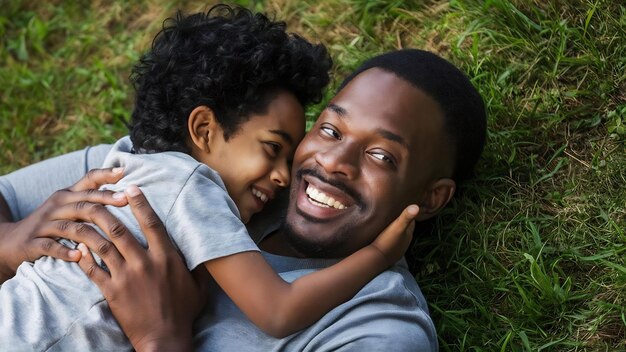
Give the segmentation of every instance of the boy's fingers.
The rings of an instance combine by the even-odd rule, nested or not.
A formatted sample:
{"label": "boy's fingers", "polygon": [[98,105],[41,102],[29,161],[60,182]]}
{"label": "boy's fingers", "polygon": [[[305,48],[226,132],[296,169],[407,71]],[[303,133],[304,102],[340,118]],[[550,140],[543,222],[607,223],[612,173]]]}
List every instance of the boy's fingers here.
{"label": "boy's fingers", "polygon": [[94,169],[89,171],[86,175],[73,185],[67,189],[71,191],[81,191],[89,189],[96,189],[105,184],[110,184],[115,183],[120,180],[123,176],[123,168],[109,168],[105,169]]}
{"label": "boy's fingers", "polygon": [[148,243],[149,250],[164,253],[168,253],[176,250],[172,243],[170,241],[165,228],[162,222],[156,214],[141,191],[137,186],[129,186],[125,190],[131,209],[139,224],[143,234],[144,234]]}
{"label": "boy's fingers", "polygon": [[415,219],[416,217],[419,213],[419,208],[416,204],[412,204],[406,207],[402,215],[405,219],[406,223],[406,233],[410,235],[412,235],[415,228]]}
{"label": "boy's fingers", "polygon": [[[406,230],[414,227],[414,221],[413,221],[419,212],[419,206],[413,204],[406,207],[400,215],[389,225],[385,231],[392,231],[399,234],[405,232],[410,233]],[[412,230],[409,232],[412,233]]]}
{"label": "boy's fingers", "polygon": [[411,220],[408,227],[407,228],[405,233],[408,235],[412,235],[414,232],[416,224],[415,223],[415,219]]}
{"label": "boy's fingers", "polygon": [[110,275],[97,264],[94,259],[91,253],[83,243],[79,243],[77,247],[81,254],[81,257],[78,264],[81,269],[88,277],[92,281],[98,286],[100,290],[104,293],[106,288],[106,284],[110,278]]}

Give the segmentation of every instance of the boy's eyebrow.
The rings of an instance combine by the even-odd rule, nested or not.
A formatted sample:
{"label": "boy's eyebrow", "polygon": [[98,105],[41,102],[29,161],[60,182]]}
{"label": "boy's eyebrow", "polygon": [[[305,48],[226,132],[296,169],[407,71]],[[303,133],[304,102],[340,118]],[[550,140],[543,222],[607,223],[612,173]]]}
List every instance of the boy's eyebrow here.
{"label": "boy's eyebrow", "polygon": [[277,135],[281,137],[288,143],[292,145],[294,144],[293,138],[286,132],[282,130],[272,130],[268,131],[270,132]]}
{"label": "boy's eyebrow", "polygon": [[[388,140],[396,142],[407,148],[408,148],[408,144],[406,140],[401,136],[397,134],[385,129],[380,128],[375,130],[379,135]],[[328,107],[326,108],[336,113],[340,118],[344,118],[348,117],[348,112],[344,108],[333,103],[329,103]]]}

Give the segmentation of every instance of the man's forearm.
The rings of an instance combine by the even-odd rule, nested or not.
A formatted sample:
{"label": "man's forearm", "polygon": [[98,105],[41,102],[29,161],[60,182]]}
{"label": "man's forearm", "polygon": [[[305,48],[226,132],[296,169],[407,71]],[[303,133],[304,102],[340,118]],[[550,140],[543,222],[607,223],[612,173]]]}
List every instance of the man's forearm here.
{"label": "man's forearm", "polygon": [[12,222],[11,210],[10,209],[6,201],[2,195],[1,193],[0,196],[0,223],[8,222]]}
{"label": "man's forearm", "polygon": [[[0,193],[0,252],[2,254],[3,244],[6,245],[6,240],[5,236],[10,225],[8,223],[12,222],[12,218],[10,209],[4,197]],[[14,274],[14,272],[0,262],[0,284],[12,277]]]}

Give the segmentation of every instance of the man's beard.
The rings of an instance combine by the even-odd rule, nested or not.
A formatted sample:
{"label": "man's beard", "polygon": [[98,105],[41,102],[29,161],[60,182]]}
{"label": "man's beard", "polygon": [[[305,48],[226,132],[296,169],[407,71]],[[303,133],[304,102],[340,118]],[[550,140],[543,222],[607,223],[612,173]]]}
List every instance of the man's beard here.
{"label": "man's beard", "polygon": [[[300,254],[308,258],[342,258],[352,254],[355,250],[351,250],[350,241],[353,237],[349,234],[356,228],[356,224],[352,223],[345,224],[339,228],[329,226],[328,231],[333,233],[329,236],[321,236],[322,239],[316,239],[311,236],[306,236],[307,228],[303,230],[305,234],[298,233],[289,222],[289,215],[287,215],[282,230],[284,239],[290,247]],[[303,176],[307,175],[316,178],[324,183],[330,184],[348,195],[353,199],[353,206],[358,208],[361,212],[365,211],[366,207],[362,197],[359,192],[348,186],[342,181],[335,179],[324,177],[318,167],[310,169],[301,169],[297,171],[295,178],[301,181]],[[296,209],[300,216],[306,218],[308,222],[319,222],[315,218],[300,212]],[[297,198],[297,188],[292,187],[290,197],[292,200]],[[289,207],[294,207],[290,201]]]}
{"label": "man's beard", "polygon": [[287,220],[282,227],[283,238],[291,248],[307,258],[342,258],[352,254],[347,244],[349,238],[347,228],[351,226],[345,226],[338,229],[332,228],[328,231],[333,231],[334,235],[324,240],[320,240],[316,241],[301,234],[297,233]]}

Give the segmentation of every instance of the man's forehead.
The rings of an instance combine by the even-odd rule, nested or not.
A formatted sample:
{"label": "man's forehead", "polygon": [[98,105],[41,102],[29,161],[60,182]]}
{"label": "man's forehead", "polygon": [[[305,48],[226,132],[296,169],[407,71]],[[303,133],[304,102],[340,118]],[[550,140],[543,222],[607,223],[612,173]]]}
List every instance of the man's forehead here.
{"label": "man's forehead", "polygon": [[[377,134],[383,138],[400,144],[406,148],[408,148],[408,141],[401,135],[390,130],[386,128],[380,127],[374,127],[373,132]],[[351,116],[347,110],[340,106],[332,102],[326,108],[336,114],[339,118],[344,119],[350,119]]]}
{"label": "man's forehead", "polygon": [[328,109],[341,117],[354,119],[358,119],[360,123],[372,124],[374,128],[379,128],[386,131],[390,131],[399,137],[406,139],[412,136],[416,129],[421,130],[426,129],[429,133],[442,132],[444,123],[443,111],[437,102],[425,92],[392,72],[377,68],[373,68],[362,72],[347,84],[330,102]]}

